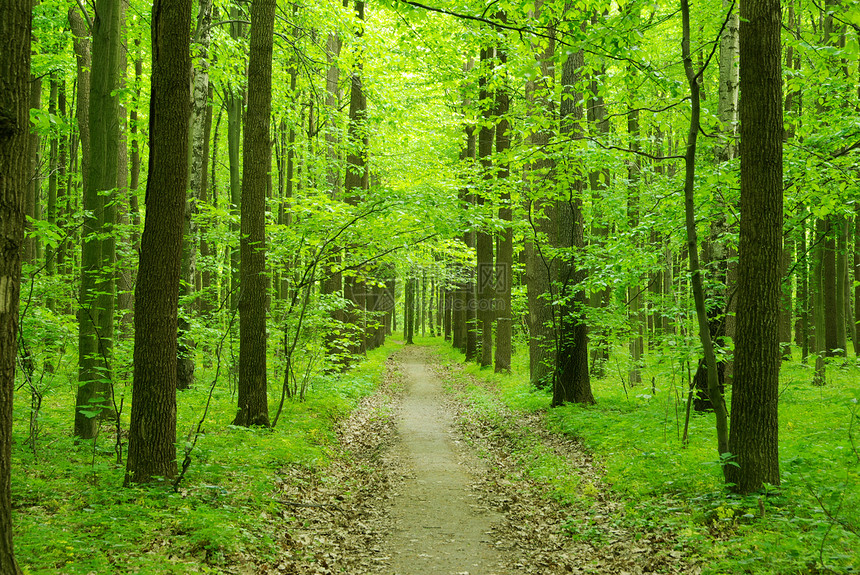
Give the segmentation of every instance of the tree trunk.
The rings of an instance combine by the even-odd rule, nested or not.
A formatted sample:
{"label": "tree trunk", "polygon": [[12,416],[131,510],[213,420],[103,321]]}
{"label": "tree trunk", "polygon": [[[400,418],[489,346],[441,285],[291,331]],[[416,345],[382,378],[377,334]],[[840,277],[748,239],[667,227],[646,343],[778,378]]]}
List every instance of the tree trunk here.
{"label": "tree trunk", "polygon": [[[512,309],[513,233],[512,227],[513,215],[510,190],[508,186],[509,168],[503,159],[511,145],[509,130],[510,123],[507,117],[510,103],[510,95],[505,85],[496,90],[496,114],[498,121],[496,128],[496,152],[500,160],[496,178],[501,188],[500,193],[499,218],[506,226],[500,231],[497,254],[495,276],[496,306],[495,304],[496,327],[495,372],[509,373],[511,369],[512,341]],[[507,52],[499,51],[498,57],[501,66],[507,66]]]}
{"label": "tree trunk", "polygon": [[[477,307],[475,275],[474,268],[466,271],[463,286],[463,305],[464,309],[463,324],[463,340],[465,348],[465,362],[475,361],[477,357],[477,328]],[[477,143],[474,126],[468,126],[466,129],[467,141],[465,158],[468,163],[473,163],[476,158],[476,147]],[[469,230],[463,233],[463,241],[467,248],[476,248],[476,234],[474,230]],[[475,202],[474,194],[467,190],[464,196],[467,209],[473,210]]]}
{"label": "tree trunk", "polygon": [[405,283],[404,319],[404,337],[406,344],[413,345],[414,327],[413,321],[414,309],[414,287],[415,281],[413,277],[408,277]]}
{"label": "tree trunk", "polygon": [[826,364],[824,360],[826,347],[825,340],[825,299],[824,284],[825,236],[827,232],[827,226],[824,219],[816,219],[816,226],[813,270],[811,275],[813,307],[813,320],[814,324],[812,349],[816,357],[813,384],[818,386],[826,384]]}
{"label": "tree trunk", "polygon": [[212,0],[200,0],[194,35],[191,98],[191,113],[189,127],[189,192],[186,199],[184,214],[182,267],[181,274],[181,311],[178,321],[179,332],[178,337],[177,390],[189,389],[194,383],[195,362],[194,357],[195,342],[189,333],[190,319],[194,313],[193,299],[196,289],[198,226],[196,220],[197,204],[205,194],[207,168],[206,153],[208,143],[206,136],[206,120],[209,103],[208,51],[210,38]]}
{"label": "tree trunk", "polygon": [[[551,211],[548,202],[543,200],[548,180],[555,168],[552,157],[543,157],[529,164],[526,179],[526,206],[529,224],[525,236],[526,279],[528,306],[529,354],[530,381],[535,387],[544,388],[550,385],[555,370],[554,335],[552,320],[550,293],[551,264],[545,250],[551,230],[547,211]],[[544,50],[536,55],[541,67],[543,79],[539,82],[529,82],[526,88],[526,98],[532,115],[553,117],[555,113],[555,103],[553,97],[556,72],[554,64],[555,53],[554,26],[548,28],[548,38]],[[549,144],[550,132],[546,130],[535,130],[530,137],[530,143],[533,149],[542,150]]]}
{"label": "tree trunk", "polygon": [[125,484],[150,482],[159,477],[170,478],[176,475],[176,403],[177,319],[182,250],[182,235],[188,171],[187,158],[190,105],[190,50],[191,0],[155,0],[152,11],[152,62],[149,146],[150,154],[146,196],[147,215],[141,241],[140,261],[136,291],[134,374],[131,416]]}
{"label": "tree trunk", "polygon": [[90,152],[88,177],[84,187],[83,207],[89,214],[84,221],[81,258],[81,283],[78,316],[79,338],[79,379],[75,415],[75,436],[89,440],[96,436],[98,421],[95,416],[106,412],[111,366],[115,288],[113,265],[115,257],[115,241],[112,234],[115,217],[114,202],[118,168],[119,126],[118,100],[120,51],[120,0],[99,0],[96,5],[97,18],[93,22],[92,66],[89,100],[89,124]]}
{"label": "tree trunk", "polygon": [[781,15],[779,0],[749,0],[740,6],[740,80],[741,84],[740,123],[744,127],[740,142],[741,172],[741,214],[739,248],[737,329],[729,449],[733,457],[732,464],[724,466],[726,479],[737,493],[749,493],[761,489],[764,484],[780,485],[778,453],[779,336],[778,329],[780,285],[779,264],[781,254],[783,222],[783,137],[782,82],[780,49]]}
{"label": "tree trunk", "polygon": [[[202,227],[200,235],[200,254],[201,262],[199,308],[200,315],[205,319],[209,318],[219,302],[216,291],[217,277],[216,265],[212,258],[216,252],[215,247],[207,236],[208,228],[213,224],[208,217],[202,223]],[[206,119],[204,125],[204,164],[203,169],[209,172],[210,156],[213,164],[217,162],[218,151],[217,144],[217,125],[220,121],[220,109],[214,136],[212,132],[212,126],[214,103],[212,99],[214,89],[210,82]],[[215,170],[211,170],[211,177],[204,177],[202,184],[200,202],[206,205],[213,205],[217,203],[217,194],[215,176]],[[210,154],[210,140],[212,150]]]}
{"label": "tree trunk", "polygon": [[[556,298],[562,303],[554,306],[557,312],[556,329],[556,367],[553,379],[553,392],[552,405],[557,406],[569,402],[593,404],[594,400],[590,384],[589,359],[587,344],[587,326],[584,316],[587,300],[584,283],[587,278],[585,267],[577,260],[585,248],[584,221],[582,210],[582,196],[586,184],[570,165],[566,167],[561,184],[568,189],[566,198],[559,200],[555,213],[555,248],[573,250],[561,255],[558,262],[557,294]],[[562,95],[560,107],[560,135],[562,139],[580,140],[582,136],[584,114],[581,104],[582,94],[576,92],[584,62],[584,54],[581,50],[568,55],[562,69]]]}
{"label": "tree trunk", "polygon": [[[36,220],[40,219],[39,208],[40,210],[39,200],[41,188],[41,154],[39,134],[34,124],[30,128],[29,153],[29,174],[25,206],[25,213],[27,217]],[[39,245],[38,240],[34,235],[29,235],[32,230],[32,224],[26,219],[24,224],[29,236],[24,239],[23,261],[38,265],[38,257]],[[41,76],[31,76],[30,83],[30,97],[29,108],[37,110],[41,109],[42,79]],[[32,0],[31,5],[34,9],[40,4],[40,0]],[[35,45],[31,48],[35,50]]]}
{"label": "tree trunk", "polygon": [[[495,315],[492,309],[494,295],[493,234],[482,226],[476,232],[476,250],[477,268],[476,272],[477,290],[477,313],[480,347],[480,353],[477,361],[482,368],[492,366],[493,336],[493,323]],[[492,111],[489,103],[491,96],[487,87],[490,83],[491,68],[494,64],[493,48],[481,49],[481,73],[479,81],[479,99],[481,103],[483,120],[478,137],[478,155],[483,171],[483,179],[484,185],[481,193],[477,194],[476,202],[480,211],[491,193],[490,184],[492,177],[492,156],[494,133],[491,123]]]}
{"label": "tree trunk", "polygon": [[[49,179],[47,203],[47,222],[52,227],[57,226],[57,207],[58,187],[62,179],[59,166],[59,150],[61,142],[61,137],[56,130],[52,130],[49,145],[48,181]],[[50,79],[49,116],[58,116],[58,101],[60,89],[60,82],[64,82],[62,76],[56,72],[51,72]],[[48,276],[54,276],[56,272],[56,252],[46,245],[46,271]],[[47,303],[48,308],[52,310],[56,307],[52,297]]]}
{"label": "tree trunk", "polygon": [[238,409],[234,425],[269,425],[267,390],[266,349],[267,282],[266,269],[266,204],[267,182],[271,167],[269,149],[271,105],[273,35],[276,0],[251,0],[251,34],[248,79],[248,103],[243,151],[243,187],[241,209],[241,230],[240,241],[242,294],[238,302],[240,339]]}
{"label": "tree trunk", "polygon": [[836,234],[836,292],[835,296],[836,302],[836,314],[837,355],[847,358],[847,337],[846,328],[847,318],[851,315],[846,313],[846,295],[848,275],[847,244],[847,220],[841,216],[835,220]]}
{"label": "tree trunk", "polygon": [[825,356],[830,357],[838,355],[837,350],[839,346],[838,337],[838,317],[837,278],[836,253],[836,240],[838,223],[835,216],[829,216],[826,221],[826,233],[824,244],[823,276],[822,278],[824,294],[824,332]]}
{"label": "tree trunk", "polygon": [[[242,166],[240,162],[240,148],[243,119],[243,106],[244,94],[240,87],[228,86],[228,92],[225,106],[227,110],[228,120],[228,155],[230,179],[230,201],[232,206],[231,211],[234,217],[231,224],[231,231],[238,241],[240,231],[239,216],[240,205],[242,201]],[[240,249],[234,244],[230,248],[230,310],[236,310],[240,295]],[[231,38],[236,39],[244,36],[244,23],[238,22],[231,22],[230,28]],[[230,6],[230,20],[240,20],[242,16],[237,6]]]}
{"label": "tree trunk", "polygon": [[21,250],[24,239],[24,206],[28,175],[30,64],[31,39],[30,35],[31,13],[29,0],[10,0],[4,3],[3,15],[0,19],[0,246],[0,335],[0,574],[21,575],[14,556],[12,529],[11,471],[12,458],[11,454],[13,419],[13,393],[15,385],[21,267]]}
{"label": "tree trunk", "polygon": [[[354,206],[358,205],[365,191],[369,186],[368,152],[369,136],[366,121],[367,102],[363,87],[363,67],[360,56],[351,75],[348,135],[349,142],[344,183],[345,202]],[[344,278],[344,297],[348,302],[345,320],[350,326],[350,341],[348,346],[350,354],[355,355],[364,354],[366,350],[364,328],[364,296],[367,285],[355,275]],[[363,34],[364,4],[363,0],[355,0],[356,17],[360,23],[356,31],[356,36],[360,39]]]}
{"label": "tree trunk", "polygon": [[[338,60],[342,45],[341,38],[337,34],[329,33],[327,40],[326,54],[328,65],[326,73],[326,100],[325,111],[327,120],[325,130],[327,174],[326,179],[330,197],[334,200],[341,200],[341,181],[339,147],[340,139],[338,123],[339,95],[339,74]],[[338,248],[328,259],[321,285],[321,293],[326,294],[335,294],[342,297],[343,289],[343,280],[340,268],[342,256]],[[339,344],[334,343],[340,328],[336,328],[328,337],[327,347],[338,359],[341,353]],[[335,309],[331,314],[335,324],[339,326],[344,319],[343,309]]]}

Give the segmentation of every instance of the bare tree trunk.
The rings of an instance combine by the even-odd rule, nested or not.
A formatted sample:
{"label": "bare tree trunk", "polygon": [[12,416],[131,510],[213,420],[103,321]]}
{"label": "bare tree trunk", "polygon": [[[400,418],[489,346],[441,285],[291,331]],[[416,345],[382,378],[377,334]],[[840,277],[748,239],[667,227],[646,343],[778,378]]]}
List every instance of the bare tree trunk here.
{"label": "bare tree trunk", "polygon": [[[556,367],[553,379],[553,392],[552,405],[557,406],[569,402],[592,404],[594,400],[590,383],[587,326],[584,315],[587,302],[587,296],[583,284],[587,277],[587,271],[575,255],[568,253],[560,256],[558,266],[557,293],[554,299],[560,300],[562,304],[553,304],[557,314],[556,323]],[[581,254],[585,247],[584,220],[582,212],[582,196],[586,183],[566,165],[566,172],[563,180],[568,188],[566,199],[559,200],[555,212],[555,248],[572,249],[575,254]],[[562,95],[560,107],[560,136],[564,139],[581,139],[583,134],[582,94],[576,92],[584,62],[584,54],[581,50],[568,55],[562,69]]]}
{"label": "bare tree trunk", "polygon": [[[511,369],[512,341],[512,296],[511,292],[513,277],[513,232],[512,228],[513,214],[510,189],[508,188],[509,168],[506,164],[500,164],[496,177],[501,187],[499,211],[499,219],[506,224],[499,234],[495,275],[495,283],[496,303],[495,307],[496,327],[495,372],[509,373]],[[496,153],[501,159],[511,146],[509,130],[510,123],[507,117],[510,103],[510,95],[505,85],[496,90],[496,114],[498,121],[496,128]],[[507,53],[500,49],[498,56],[500,65],[504,67],[507,63]]]}
{"label": "bare tree trunk", "polygon": [[150,482],[159,477],[172,478],[176,473],[176,403],[177,319],[182,249],[183,216],[188,175],[187,157],[190,107],[190,50],[191,0],[155,0],[152,12],[152,61],[149,146],[150,154],[146,196],[147,215],[141,241],[140,264],[136,292],[134,378],[125,485]]}
{"label": "bare tree trunk", "polygon": [[[480,341],[480,354],[477,360],[480,367],[488,367],[492,365],[493,338],[493,326],[495,315],[492,309],[494,293],[493,239],[491,233],[482,226],[476,231],[476,250],[477,268],[476,272],[477,292],[477,316]],[[494,133],[491,123],[492,111],[490,104],[491,96],[487,86],[491,83],[491,69],[494,64],[494,48],[483,48],[481,52],[481,73],[479,81],[479,99],[481,103],[483,120],[478,137],[478,155],[483,171],[483,190],[477,194],[476,202],[480,211],[487,201],[492,173],[492,156]]]}
{"label": "bare tree trunk", "polygon": [[[553,158],[546,157],[532,163],[528,168],[526,188],[526,200],[529,226],[525,235],[526,280],[528,304],[529,349],[530,382],[536,387],[549,387],[555,369],[554,336],[551,309],[550,263],[545,250],[550,232],[550,205],[542,199],[547,181],[555,168]],[[526,98],[530,106],[530,113],[536,116],[546,115],[550,117],[555,115],[554,88],[556,73],[554,63],[555,54],[554,27],[550,26],[546,46],[536,57],[541,67],[543,79],[540,83],[529,82],[526,89]],[[548,130],[537,130],[529,137],[532,148],[541,149],[549,143],[550,134]]]}
{"label": "bare tree trunk", "polygon": [[[244,92],[239,87],[227,85],[228,92],[225,106],[227,110],[228,122],[228,155],[230,178],[230,193],[231,213],[235,216],[230,231],[238,238],[240,232],[239,217],[240,206],[242,199],[242,167],[240,161],[240,145],[242,138]],[[234,244],[230,248],[230,309],[236,309],[240,295],[240,249]],[[245,25],[240,22],[242,15],[236,5],[230,7],[230,19],[235,21],[230,24],[230,33],[233,40],[245,36]]]}
{"label": "bare tree trunk", "polygon": [[240,282],[242,294],[238,301],[240,342],[238,404],[234,425],[250,426],[254,425],[269,426],[266,357],[267,340],[266,323],[268,295],[266,269],[266,201],[268,178],[271,171],[269,141],[272,89],[272,59],[276,0],[251,0],[251,34],[248,79],[248,103],[243,150],[243,184],[241,210],[240,251],[241,255]]}
{"label": "bare tree trunk", "polygon": [[723,466],[726,479],[737,493],[748,493],[761,489],[765,483],[780,485],[778,452],[779,346],[778,323],[780,286],[779,267],[783,230],[783,120],[781,42],[781,12],[779,0],[748,0],[740,6],[740,80],[741,84],[740,123],[744,126],[740,142],[741,172],[741,214],[739,246],[737,331],[729,445],[727,450],[733,455],[732,464]]}
{"label": "bare tree trunk", "polygon": [[178,320],[179,334],[178,338],[177,389],[189,389],[194,383],[195,362],[194,358],[195,342],[189,333],[191,317],[194,313],[193,298],[196,290],[198,226],[196,220],[198,202],[205,195],[207,167],[206,154],[208,143],[206,136],[206,120],[209,101],[208,51],[210,39],[212,0],[200,0],[195,31],[193,35],[193,60],[195,65],[192,72],[191,107],[188,159],[190,165],[188,192],[185,204],[184,215],[181,293],[181,312]]}
{"label": "bare tree trunk", "polygon": [[29,0],[10,0],[4,3],[0,27],[0,247],[0,313],[0,574],[21,575],[14,555],[12,529],[11,475],[12,460],[11,454],[13,419],[13,394],[15,383],[21,267],[21,246],[24,240],[24,207],[28,176],[29,145],[30,37],[31,13]]}

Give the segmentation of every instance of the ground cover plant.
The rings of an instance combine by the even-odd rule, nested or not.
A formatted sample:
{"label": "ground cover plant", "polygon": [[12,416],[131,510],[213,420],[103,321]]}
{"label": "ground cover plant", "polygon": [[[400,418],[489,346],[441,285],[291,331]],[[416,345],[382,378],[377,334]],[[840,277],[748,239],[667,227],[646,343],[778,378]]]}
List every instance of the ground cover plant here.
{"label": "ground cover plant", "polygon": [[[393,342],[368,353],[367,359],[345,374],[315,375],[305,401],[286,400],[279,425],[272,429],[231,426],[235,411],[235,392],[223,380],[214,386],[211,403],[182,482],[175,490],[172,480],[121,489],[125,467],[116,461],[114,424],[104,421],[96,441],[74,441],[67,422],[74,403],[74,375],[58,371],[58,378],[69,377],[72,384],[62,383],[44,398],[35,450],[24,425],[15,428],[13,455],[15,469],[12,490],[15,512],[16,551],[25,573],[134,573],[245,572],[264,562],[277,562],[284,531],[285,510],[273,493],[278,470],[296,465],[324,475],[336,439],[335,425],[356,407],[360,399],[373,392],[380,381],[388,355],[399,345]],[[178,394],[179,452],[190,445],[207,401],[215,366],[200,367],[199,385]],[[25,421],[31,407],[28,396],[18,393],[15,406],[16,417]],[[127,432],[127,412],[121,421],[121,438]]]}
{"label": "ground cover plant", "polygon": [[[510,376],[490,373],[472,364],[466,364],[461,375],[492,383],[492,388],[474,384],[464,386],[464,399],[491,417],[500,417],[492,401],[496,398],[517,411],[542,414],[541,420],[551,432],[576,438],[593,454],[611,495],[624,505],[616,520],[640,532],[657,528],[673,534],[679,546],[700,555],[703,573],[853,573],[860,570],[860,457],[857,445],[860,386],[857,367],[839,360],[830,367],[827,386],[811,386],[811,368],[795,358],[783,364],[780,380],[780,436],[782,485],[748,497],[726,491],[713,447],[713,414],[692,414],[689,426],[689,443],[682,443],[686,381],[677,376],[674,383],[656,353],[642,373],[647,384],[625,389],[616,372],[592,382],[597,403],[593,405],[571,404],[548,410],[551,391],[534,389],[528,382],[527,357],[518,352]],[[552,486],[553,497],[579,507],[595,496],[594,485],[581,485],[565,471],[566,462],[556,460],[533,441],[522,440],[519,455],[531,477],[542,479]],[[605,531],[590,525],[570,524],[569,535],[590,540],[598,545],[606,543]],[[447,347],[435,347],[447,363],[459,363],[461,356]]]}

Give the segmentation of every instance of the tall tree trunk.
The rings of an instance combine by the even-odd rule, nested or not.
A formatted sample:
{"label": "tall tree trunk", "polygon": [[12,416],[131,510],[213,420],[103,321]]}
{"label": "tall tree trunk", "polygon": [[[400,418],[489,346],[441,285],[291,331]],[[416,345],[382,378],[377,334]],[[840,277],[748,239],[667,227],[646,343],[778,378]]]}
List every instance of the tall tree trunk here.
{"label": "tall tree trunk", "polygon": [[[562,181],[567,190],[566,197],[558,201],[555,213],[555,247],[570,252],[560,256],[558,264],[557,293],[554,299],[560,300],[561,304],[553,304],[557,311],[556,328],[556,367],[553,379],[553,392],[552,405],[557,406],[569,402],[592,404],[594,400],[590,384],[589,361],[587,342],[587,326],[584,315],[587,302],[587,295],[583,284],[587,278],[586,269],[578,260],[585,247],[584,222],[582,211],[582,195],[586,185],[572,166],[566,166]],[[584,65],[584,54],[581,50],[568,55],[562,69],[562,95],[560,107],[560,135],[562,139],[581,140],[583,135],[583,124],[582,94],[576,92]]]}
{"label": "tall tree trunk", "polygon": [[[846,313],[846,294],[848,275],[847,242],[847,220],[841,216],[835,220],[836,234],[836,313],[837,355],[847,358],[847,347],[846,318],[851,315]],[[790,283],[788,287],[790,299]]]}
{"label": "tall tree trunk", "polygon": [[[496,320],[495,372],[509,373],[511,369],[512,341],[512,296],[511,292],[513,277],[513,231],[512,227],[513,215],[510,187],[508,187],[509,167],[504,158],[511,145],[509,130],[510,122],[507,117],[510,103],[510,95],[506,85],[496,90],[496,114],[498,121],[496,128],[496,152],[499,158],[499,169],[496,176],[500,189],[499,219],[506,224],[499,234],[495,276],[496,302],[495,308]],[[500,66],[507,66],[507,52],[500,50],[498,54]]]}
{"label": "tall tree trunk", "polygon": [[[547,239],[551,232],[547,211],[551,211],[549,204],[545,199],[547,182],[554,169],[554,160],[548,155],[528,165],[526,200],[529,226],[525,235],[526,279],[528,306],[529,350],[530,382],[536,387],[549,387],[555,369],[554,362],[555,358],[550,295],[550,284],[551,272],[549,259],[546,254]],[[529,113],[538,117],[545,116],[552,117],[555,113],[555,105],[553,97],[556,73],[554,63],[555,54],[554,27],[549,26],[546,43],[536,54],[543,76],[540,82],[528,82],[526,94],[530,107]],[[530,137],[530,145],[536,150],[541,150],[549,144],[550,132],[544,129],[534,131]]]}
{"label": "tall tree trunk", "polygon": [[[464,330],[465,362],[471,362],[477,360],[478,326],[476,288],[476,279],[473,268],[466,271],[463,286],[463,304],[464,310],[463,321]],[[476,158],[476,148],[477,144],[474,125],[466,127],[467,143],[465,159],[469,164],[473,164]],[[472,228],[463,233],[463,241],[467,248],[476,248],[476,233]],[[475,195],[470,191],[466,191],[464,196],[467,209],[474,210],[475,206]]]}
{"label": "tall tree trunk", "polygon": [[[216,308],[218,298],[215,291],[217,280],[217,273],[214,269],[216,264],[212,260],[215,253],[214,245],[207,237],[208,228],[213,224],[207,217],[202,223],[202,228],[200,232],[200,257],[201,261],[200,280],[199,312],[204,319],[209,317]],[[220,120],[220,109],[217,122],[215,135],[212,137],[212,125],[214,109],[213,94],[213,86],[210,82],[208,89],[209,93],[204,130],[204,170],[209,171],[210,156],[213,164],[217,161],[217,124]],[[200,200],[204,205],[211,204],[216,198],[215,170],[211,170],[211,177],[203,177]],[[212,151],[210,155],[210,142]]]}
{"label": "tall tree trunk", "polygon": [[[29,147],[30,175],[25,203],[25,213],[27,217],[37,221],[41,219],[40,214],[41,170],[41,151],[39,134],[35,126],[31,124]],[[24,245],[23,261],[39,266],[39,243],[37,238],[31,234],[32,226],[29,220],[25,220],[25,228],[28,232]],[[42,80],[41,76],[32,76],[30,82],[30,109],[41,110]],[[40,4],[40,0],[32,0],[32,8],[36,8]],[[35,44],[32,49],[36,48]]]}
{"label": "tall tree trunk", "polygon": [[[348,149],[344,182],[345,202],[356,207],[359,203],[364,192],[369,186],[368,152],[369,138],[366,120],[367,102],[363,87],[363,66],[361,62],[362,57],[358,56],[351,75],[348,135]],[[344,278],[344,298],[349,302],[345,319],[352,333],[349,350],[352,355],[364,354],[366,350],[363,328],[366,284],[356,274]],[[355,0],[355,11],[359,24],[356,30],[356,36],[359,40],[363,34],[363,24],[365,3],[361,0]]]}
{"label": "tall tree trunk", "polygon": [[414,324],[413,320],[414,310],[414,303],[415,281],[412,276],[406,278],[405,287],[404,314],[404,339],[406,340],[406,344],[413,344],[414,330]]}
{"label": "tall tree trunk", "polygon": [[[477,286],[477,315],[480,338],[480,354],[477,360],[481,367],[488,367],[492,365],[493,322],[495,315],[492,309],[494,294],[493,242],[492,233],[482,226],[476,232]],[[479,97],[483,118],[478,137],[478,155],[483,171],[484,187],[476,197],[479,210],[488,201],[491,191],[492,169],[492,156],[494,132],[491,122],[492,112],[490,104],[491,96],[487,86],[491,83],[491,70],[495,61],[493,48],[483,48],[481,52],[481,72],[479,82]]]}
{"label": "tall tree trunk", "polygon": [[[56,130],[52,130],[49,144],[48,183],[47,212],[47,222],[52,227],[57,226],[57,207],[58,185],[62,179],[59,170],[59,150],[61,137]],[[58,116],[58,102],[60,87],[60,82],[65,80],[56,72],[52,72],[50,78],[49,115],[54,117]],[[46,245],[46,271],[48,276],[54,276],[56,272],[56,252]],[[55,305],[52,297],[47,303],[49,309],[54,309]]]}
{"label": "tall tree trunk", "polygon": [[93,23],[92,66],[89,100],[90,157],[88,178],[85,184],[83,207],[89,214],[85,219],[82,239],[80,305],[78,312],[79,342],[79,380],[75,414],[75,435],[83,439],[95,438],[98,422],[94,415],[106,412],[107,407],[111,365],[115,287],[113,266],[115,257],[115,241],[112,234],[115,217],[114,201],[118,167],[119,127],[118,99],[120,52],[120,0],[99,0],[96,5],[97,16]]}
{"label": "tall tree trunk", "polygon": [[826,381],[826,364],[824,358],[826,354],[825,319],[824,265],[825,257],[825,236],[827,232],[826,220],[821,219],[816,220],[815,236],[814,259],[811,277],[813,306],[813,320],[814,324],[813,335],[813,346],[811,346],[816,357],[813,385],[824,385]]}
{"label": "tall tree trunk", "polygon": [[[57,193],[55,215],[55,224],[64,226],[69,219],[70,213],[69,206],[70,192],[68,163],[69,159],[70,137],[66,134],[62,134],[59,138],[57,167],[58,175]],[[68,239],[63,239],[57,246],[54,259],[54,268],[56,273],[63,274],[65,269],[65,263],[68,243]],[[58,112],[65,122],[68,117],[65,77],[61,77],[58,82]]]}
{"label": "tall tree trunk", "polygon": [[0,574],[20,575],[21,571],[15,559],[13,545],[11,486],[13,393],[15,386],[16,357],[18,348],[18,325],[22,246],[24,239],[24,204],[28,178],[29,114],[31,22],[30,0],[10,0],[3,5],[3,15],[0,19],[0,279],[0,380]]}
{"label": "tall tree trunk", "polygon": [[212,1],[200,0],[195,31],[193,35],[193,62],[191,97],[191,111],[189,127],[189,191],[184,208],[183,251],[181,277],[181,311],[178,321],[178,332],[177,390],[188,389],[193,385],[195,368],[194,354],[195,342],[189,333],[191,317],[194,313],[193,299],[196,286],[198,226],[196,220],[197,204],[205,195],[207,167],[206,156],[208,145],[206,130],[206,122],[209,100],[208,52],[210,40]]}
{"label": "tall tree trunk", "polygon": [[170,478],[176,475],[176,402],[177,320],[181,265],[184,210],[188,172],[187,158],[190,105],[190,52],[191,0],[154,0],[152,12],[152,61],[149,146],[150,151],[146,198],[147,215],[141,241],[140,261],[136,291],[134,373],[131,416],[125,484],[146,483],[160,477]]}
{"label": "tall tree trunk", "polygon": [[778,451],[778,377],[780,364],[778,324],[780,284],[779,267],[782,243],[783,217],[783,134],[781,47],[781,12],[779,0],[748,0],[740,6],[740,123],[744,127],[740,142],[741,172],[741,214],[739,248],[737,332],[729,446],[733,464],[724,466],[725,478],[736,492],[747,493],[759,490],[765,484],[780,485]]}
{"label": "tall tree trunk", "polygon": [[[238,238],[240,232],[239,215],[240,205],[242,201],[242,166],[240,162],[240,147],[242,135],[244,93],[240,87],[229,85],[225,106],[227,110],[228,122],[228,156],[230,179],[230,202],[232,206],[231,211],[234,217],[231,226],[231,232]],[[230,309],[236,310],[240,295],[240,249],[233,244],[230,248]],[[245,35],[245,25],[240,22],[242,15],[237,6],[230,6],[230,19],[236,21],[231,23],[230,28],[231,38],[237,39]]]}
{"label": "tall tree trunk", "polygon": [[272,84],[272,59],[276,0],[251,0],[251,33],[248,78],[248,104],[243,151],[243,188],[241,208],[241,234],[240,238],[242,294],[238,302],[240,339],[238,410],[233,425],[269,425],[267,390],[266,347],[267,286],[266,265],[266,204],[267,182],[271,167],[269,148]]}
{"label": "tall tree trunk", "polygon": [[[340,96],[339,81],[340,73],[338,61],[342,45],[340,37],[334,33],[330,33],[327,38],[326,53],[328,67],[326,71],[325,130],[326,154],[326,183],[331,198],[340,201],[342,176],[338,168],[340,164],[339,147],[340,140],[338,114]],[[321,286],[321,293],[342,296],[343,288],[343,276],[341,269],[342,254],[339,247],[328,259]],[[336,343],[338,328],[328,336],[328,347],[331,353],[340,354],[340,345]],[[335,325],[339,325],[344,319],[343,309],[336,309],[331,312]]]}
{"label": "tall tree trunk", "polygon": [[[129,223],[132,216],[129,182],[128,108],[120,101],[119,110],[120,142],[117,151],[117,204],[116,221],[120,246],[116,269],[116,305],[120,321],[119,325],[121,337],[131,337],[133,333],[132,295],[134,287],[134,269],[137,263],[136,258],[131,257],[132,249],[130,245],[132,238]],[[120,90],[125,91],[127,86],[126,77],[128,64],[127,19],[128,0],[120,0],[120,37],[119,78]]]}
{"label": "tall tree trunk", "polygon": [[824,242],[824,249],[823,274],[822,280],[824,293],[824,332],[825,356],[830,357],[836,356],[838,347],[838,311],[837,288],[836,241],[838,223],[836,216],[829,216],[826,220],[826,234]]}

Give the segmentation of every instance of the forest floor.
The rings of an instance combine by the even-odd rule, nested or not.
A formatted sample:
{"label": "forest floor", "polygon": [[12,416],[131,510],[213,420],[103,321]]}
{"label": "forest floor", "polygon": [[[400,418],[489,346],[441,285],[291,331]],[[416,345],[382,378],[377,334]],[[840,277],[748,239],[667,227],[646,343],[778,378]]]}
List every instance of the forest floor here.
{"label": "forest floor", "polygon": [[[597,573],[699,573],[695,558],[686,555],[671,533],[625,527],[623,502],[611,495],[600,468],[576,441],[547,431],[542,415],[512,412],[499,402],[490,407],[465,401],[448,375],[459,366],[442,365],[429,348],[408,345],[389,359],[381,390],[370,396],[340,427],[338,452],[324,469],[315,470],[298,465],[280,469],[277,481],[287,529],[280,544],[283,552],[277,561],[257,566],[256,572],[313,574],[332,573],[405,575],[429,573],[436,575],[479,575]],[[564,461],[577,486],[586,495],[576,504],[564,504],[552,496],[552,478],[538,479],[523,471],[522,442],[535,442],[538,451]]]}

